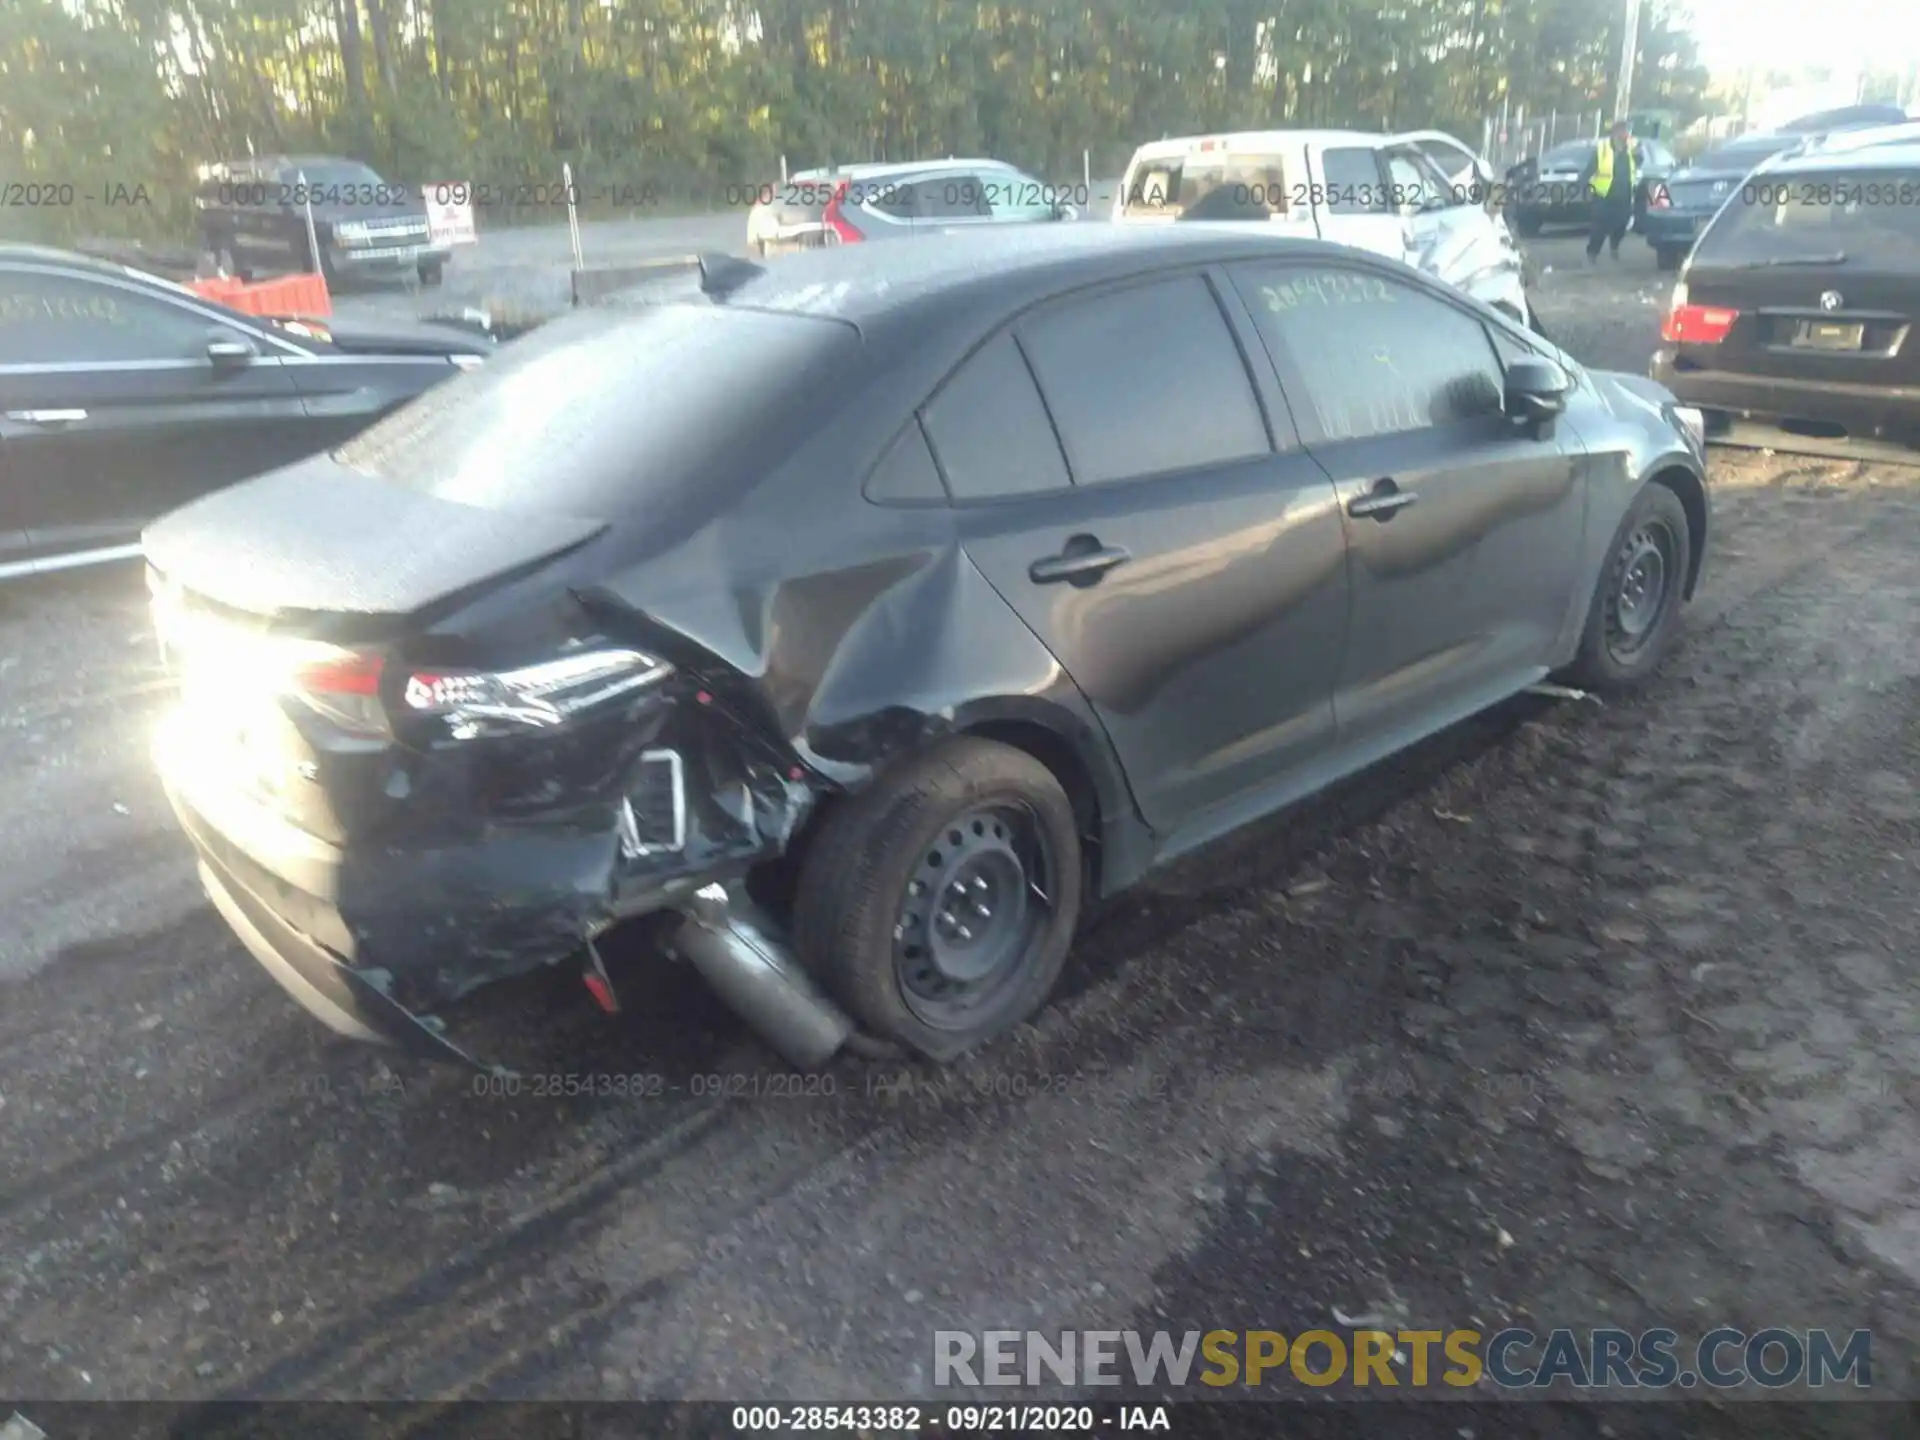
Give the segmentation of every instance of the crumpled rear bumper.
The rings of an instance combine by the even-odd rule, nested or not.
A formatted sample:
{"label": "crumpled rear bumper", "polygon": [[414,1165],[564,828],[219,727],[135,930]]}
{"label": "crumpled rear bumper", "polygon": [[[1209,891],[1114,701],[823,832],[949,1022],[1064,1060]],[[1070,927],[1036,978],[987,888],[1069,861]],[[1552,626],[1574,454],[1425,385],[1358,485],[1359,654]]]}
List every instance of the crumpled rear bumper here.
{"label": "crumpled rear bumper", "polygon": [[382,843],[332,844],[298,827],[198,751],[189,717],[178,710],[164,720],[155,741],[155,762],[178,820],[194,846],[206,894],[250,953],[309,1012],[343,1036],[395,1045],[428,1058],[477,1063],[448,1036],[438,1010],[488,984],[582,957],[591,938],[621,920],[679,905],[705,885],[734,878],[784,848],[812,796],[806,788],[700,750],[696,740],[674,755],[672,792],[653,785],[624,812],[616,797],[507,823],[478,823],[456,839],[440,833],[429,843],[396,835]]}

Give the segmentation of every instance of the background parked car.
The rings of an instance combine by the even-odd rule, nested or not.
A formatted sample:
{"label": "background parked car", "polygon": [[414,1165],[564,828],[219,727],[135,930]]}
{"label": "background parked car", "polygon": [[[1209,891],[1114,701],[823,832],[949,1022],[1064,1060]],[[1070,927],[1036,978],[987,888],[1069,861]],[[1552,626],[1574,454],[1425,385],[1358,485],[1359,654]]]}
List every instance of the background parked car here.
{"label": "background parked car", "polygon": [[1698,240],[1674,293],[1652,375],[1705,414],[1710,433],[1734,443],[1843,455],[1876,453],[1920,464],[1920,278],[1920,124],[1883,139],[1876,130],[1837,140],[1832,148],[1775,158],[1747,177],[1747,194],[1731,194]]}
{"label": "background parked car", "polygon": [[980,158],[933,162],[875,164],[796,172],[788,180],[760,186],[747,216],[747,246],[750,254],[764,256],[831,245],[920,237],[951,231],[1011,224],[1048,223],[1075,219],[1086,203],[1085,187],[1053,186],[1003,162]]}
{"label": "background parked car", "polygon": [[194,497],[336,444],[396,407],[494,351],[483,337],[418,324],[383,329],[316,321],[305,333],[235,312],[149,274],[55,250],[0,245],[0,577],[134,557],[142,525]]}
{"label": "background parked car", "polygon": [[[1594,155],[1598,140],[1577,140],[1556,145],[1542,155],[1525,159],[1507,172],[1508,211],[1513,228],[1522,236],[1536,235],[1549,226],[1587,225],[1592,215],[1592,194],[1581,176],[1584,165]],[[1661,140],[1641,137],[1633,141],[1640,155],[1635,197],[1636,216],[1644,210],[1651,188],[1677,167],[1677,160],[1671,149]]]}
{"label": "background parked car", "polygon": [[1251,132],[1172,138],[1140,146],[1130,161],[1115,198],[1112,217],[1118,225],[1171,223],[1221,190],[1256,202],[1272,234],[1327,239],[1411,263],[1504,311],[1523,324],[1538,326],[1525,288],[1525,263],[1500,213],[1490,167],[1466,145],[1441,131],[1423,131],[1392,135],[1365,132],[1292,130]]}
{"label": "background parked car", "polygon": [[[610,925],[643,917],[798,1065],[820,1064],[853,1031],[945,1060],[1013,1027],[1047,1000],[1087,902],[1563,668],[1592,686],[1631,686],[1654,673],[1699,575],[1709,520],[1697,432],[1652,381],[1585,371],[1521,327],[1398,261],[1239,225],[998,233],[712,267],[556,321],[423,403],[339,450],[186,507],[147,531],[157,624],[184,685],[156,752],[214,902],[262,964],[336,1029],[448,1052],[439,1006],[488,982],[574,958],[604,1005],[613,985],[586,942]],[[230,661],[239,636],[267,682],[244,691]]]}
{"label": "background parked car", "polygon": [[1778,127],[1781,132],[1801,135],[1825,133],[1835,130],[1903,123],[1911,117],[1899,106],[1888,104],[1864,104],[1834,108],[1805,115]]}
{"label": "background parked car", "polygon": [[1695,239],[1725,202],[1735,195],[1754,168],[1775,156],[1821,143],[1822,137],[1843,137],[1910,123],[1896,107],[1868,105],[1821,112],[1795,121],[1779,130],[1741,137],[1707,153],[1651,186],[1638,228],[1655,251],[1660,269],[1677,270]]}
{"label": "background parked car", "polygon": [[1656,252],[1659,269],[1677,270],[1700,232],[1755,167],[1773,156],[1803,144],[1806,136],[1778,131],[1743,137],[1703,154],[1698,160],[1683,166],[1652,186],[1638,228]]}
{"label": "background parked car", "polygon": [[[331,285],[343,276],[417,276],[424,284],[439,284],[450,251],[431,244],[424,202],[417,188],[389,181],[361,162],[333,156],[273,156],[210,164],[194,197],[202,243],[230,273],[246,275],[256,270],[323,273]],[[308,235],[309,201],[318,253]]]}

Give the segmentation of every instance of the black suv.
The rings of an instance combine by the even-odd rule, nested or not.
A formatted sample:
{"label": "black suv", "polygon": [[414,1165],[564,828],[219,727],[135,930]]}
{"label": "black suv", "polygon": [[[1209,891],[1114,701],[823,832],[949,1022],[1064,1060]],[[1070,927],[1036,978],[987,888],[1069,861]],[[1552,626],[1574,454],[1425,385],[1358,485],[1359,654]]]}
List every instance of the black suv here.
{"label": "black suv", "polygon": [[331,284],[343,276],[397,275],[414,270],[423,284],[438,284],[450,252],[431,246],[424,202],[417,189],[386,180],[363,162],[329,156],[268,156],[204,166],[195,201],[202,244],[227,272],[248,276],[255,270],[320,272]]}
{"label": "black suv", "polygon": [[1920,453],[1920,225],[1920,122],[1835,137],[1818,149],[1766,162],[1731,191],[1685,262],[1651,373],[1686,403],[1703,411],[1709,433],[1733,443],[1859,458],[1875,455],[1914,464]]}

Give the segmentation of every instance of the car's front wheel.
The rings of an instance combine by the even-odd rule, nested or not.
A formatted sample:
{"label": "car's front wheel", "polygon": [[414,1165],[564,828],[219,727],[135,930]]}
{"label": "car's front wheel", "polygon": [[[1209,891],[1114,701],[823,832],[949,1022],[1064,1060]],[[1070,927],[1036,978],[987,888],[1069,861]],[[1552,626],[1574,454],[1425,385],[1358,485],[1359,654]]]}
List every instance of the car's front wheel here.
{"label": "car's front wheel", "polygon": [[828,815],[802,857],[792,930],[801,957],[871,1034],[945,1062],[1007,1031],[1042,1007],[1058,978],[1078,921],[1083,891],[1083,862],[1074,807],[1049,769],[1018,749],[977,738],[960,738],[905,760]]}
{"label": "car's front wheel", "polygon": [[1641,684],[1658,668],[1677,632],[1691,560],[1691,542],[1685,510],[1675,492],[1660,483],[1644,486],[1616,533],[1596,585],[1580,647],[1568,677],[1576,684],[1599,690],[1626,690]]}

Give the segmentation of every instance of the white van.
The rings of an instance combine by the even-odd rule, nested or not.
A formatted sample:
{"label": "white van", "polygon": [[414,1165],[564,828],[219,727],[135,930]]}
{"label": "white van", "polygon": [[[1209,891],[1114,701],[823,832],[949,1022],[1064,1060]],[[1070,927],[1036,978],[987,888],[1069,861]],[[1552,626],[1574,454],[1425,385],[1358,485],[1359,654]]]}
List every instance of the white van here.
{"label": "white van", "polygon": [[1124,225],[1174,222],[1202,199],[1225,187],[1264,211],[1275,231],[1349,244],[1416,265],[1538,329],[1524,286],[1522,256],[1501,215],[1491,168],[1462,142],[1438,130],[1389,135],[1337,130],[1280,130],[1173,138],[1142,145],[1134,154],[1115,197],[1111,219]]}

